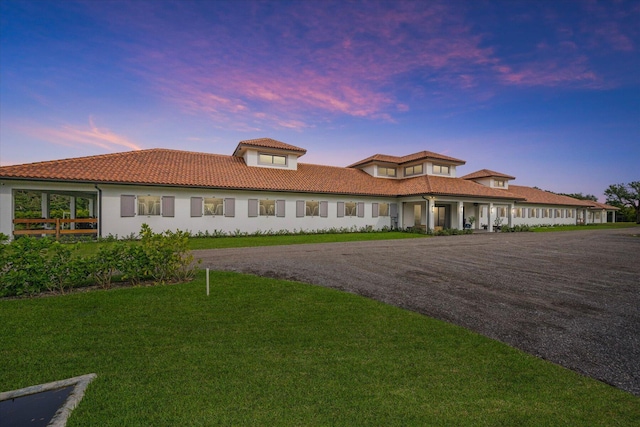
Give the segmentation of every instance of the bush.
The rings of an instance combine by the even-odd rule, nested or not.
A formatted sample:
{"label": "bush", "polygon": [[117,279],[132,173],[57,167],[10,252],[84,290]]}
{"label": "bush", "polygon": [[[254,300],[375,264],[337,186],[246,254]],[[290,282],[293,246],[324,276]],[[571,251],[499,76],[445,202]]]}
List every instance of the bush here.
{"label": "bush", "polygon": [[74,257],[75,246],[59,243],[50,238],[24,237],[2,245],[7,236],[0,236],[0,297],[11,296],[32,295],[47,290],[63,293],[70,287],[94,283],[106,289],[110,287],[116,277],[136,285],[145,279],[152,278],[156,284],[171,281],[184,281],[193,278],[196,268],[193,262],[194,258],[188,247],[189,232],[172,232],[154,233],[148,225],[143,224],[140,235],[140,241],[110,241],[99,248],[97,254],[84,258]]}

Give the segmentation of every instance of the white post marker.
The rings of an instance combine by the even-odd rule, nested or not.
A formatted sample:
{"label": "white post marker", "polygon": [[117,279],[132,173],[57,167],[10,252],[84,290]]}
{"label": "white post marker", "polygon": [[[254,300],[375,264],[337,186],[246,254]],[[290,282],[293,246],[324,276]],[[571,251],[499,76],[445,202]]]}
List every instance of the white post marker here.
{"label": "white post marker", "polygon": [[209,268],[206,268],[206,293],[208,297],[209,295]]}

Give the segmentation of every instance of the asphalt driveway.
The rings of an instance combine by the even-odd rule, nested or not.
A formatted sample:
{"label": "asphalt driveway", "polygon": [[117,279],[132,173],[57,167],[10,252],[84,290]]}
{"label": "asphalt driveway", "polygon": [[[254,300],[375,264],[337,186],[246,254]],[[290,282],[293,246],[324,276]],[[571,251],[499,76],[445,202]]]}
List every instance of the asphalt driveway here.
{"label": "asphalt driveway", "polygon": [[195,256],[203,260],[202,266],[218,270],[228,270],[311,283],[358,294],[454,323],[640,396],[640,236],[640,228],[543,233],[494,233],[401,240],[194,251]]}

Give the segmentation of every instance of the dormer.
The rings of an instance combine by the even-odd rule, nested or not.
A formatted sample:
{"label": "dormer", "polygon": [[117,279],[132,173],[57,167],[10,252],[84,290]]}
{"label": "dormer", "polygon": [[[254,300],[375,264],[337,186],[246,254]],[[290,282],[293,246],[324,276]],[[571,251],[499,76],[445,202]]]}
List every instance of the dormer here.
{"label": "dormer", "polygon": [[508,189],[509,181],[515,179],[515,177],[505,174],[498,172],[492,171],[487,169],[483,169],[464,176],[461,178],[473,181],[491,188],[504,189]]}
{"label": "dormer", "polygon": [[291,145],[269,138],[261,138],[250,140],[240,141],[233,154],[234,156],[243,158],[247,166],[273,168],[291,170],[297,170],[297,159],[306,153],[305,149]]}
{"label": "dormer", "polygon": [[360,169],[375,177],[395,179],[402,178],[408,178],[423,175],[436,175],[452,177],[456,177],[456,166],[465,164],[465,161],[431,152],[426,151],[416,153],[401,157],[379,154],[370,157],[353,164],[347,167]]}

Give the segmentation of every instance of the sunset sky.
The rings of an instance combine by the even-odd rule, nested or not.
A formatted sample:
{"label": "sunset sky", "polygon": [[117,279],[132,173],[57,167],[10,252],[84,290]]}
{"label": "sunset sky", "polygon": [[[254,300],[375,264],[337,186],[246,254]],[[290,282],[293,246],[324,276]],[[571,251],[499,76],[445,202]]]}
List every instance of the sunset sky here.
{"label": "sunset sky", "polygon": [[401,156],[425,149],[467,160],[457,171],[461,175],[487,168],[518,177],[514,183],[553,191],[591,193],[604,201],[603,192],[610,184],[640,180],[640,1],[336,1],[110,1],[0,0],[0,164],[5,165],[159,147],[230,155],[240,140],[268,137],[308,149],[302,162],[344,166],[377,153]]}

